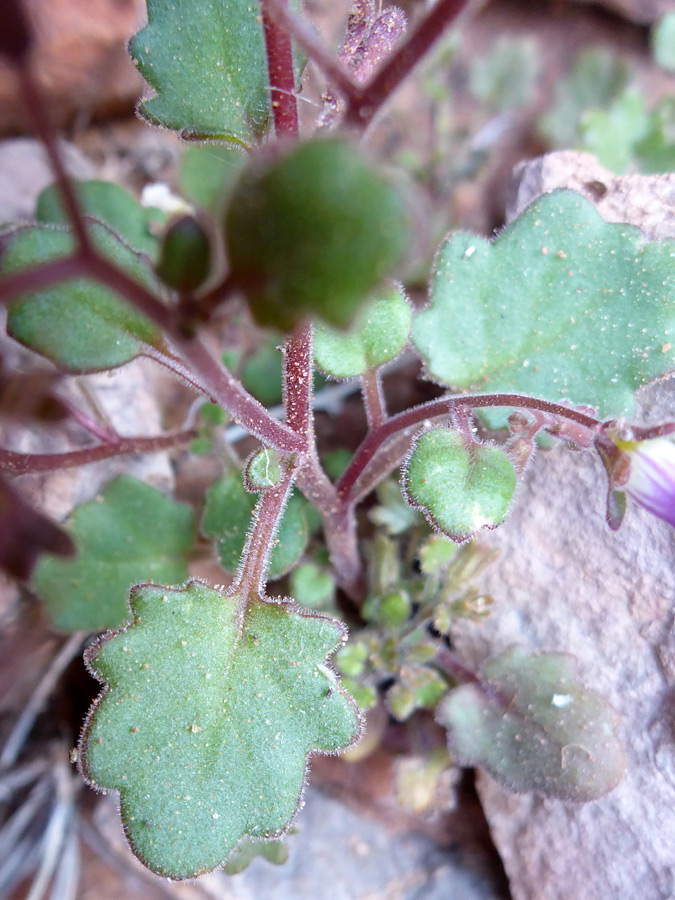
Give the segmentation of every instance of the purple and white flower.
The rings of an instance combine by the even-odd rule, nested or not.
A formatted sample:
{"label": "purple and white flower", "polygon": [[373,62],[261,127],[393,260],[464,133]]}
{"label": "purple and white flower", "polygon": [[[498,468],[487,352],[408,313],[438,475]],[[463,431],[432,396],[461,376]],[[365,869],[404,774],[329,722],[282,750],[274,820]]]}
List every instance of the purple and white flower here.
{"label": "purple and white flower", "polygon": [[621,488],[639,504],[656,516],[675,526],[675,442],[666,436],[649,440],[630,442],[617,442],[618,446],[628,455],[630,464],[628,478]]}

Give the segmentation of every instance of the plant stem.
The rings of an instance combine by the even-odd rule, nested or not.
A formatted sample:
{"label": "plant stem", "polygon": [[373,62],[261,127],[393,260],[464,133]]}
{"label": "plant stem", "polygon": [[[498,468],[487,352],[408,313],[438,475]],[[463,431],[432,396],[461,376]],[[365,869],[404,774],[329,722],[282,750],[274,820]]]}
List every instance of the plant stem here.
{"label": "plant stem", "polygon": [[87,263],[80,255],[74,255],[62,259],[58,259],[43,263],[9,274],[3,275],[0,279],[0,303],[8,304],[24,295],[67,280],[83,277],[87,272]]}
{"label": "plant stem", "polygon": [[367,417],[369,429],[376,428],[383,424],[387,417],[385,402],[382,387],[380,375],[378,369],[372,369],[365,372],[361,377],[362,395]]}
{"label": "plant stem", "polygon": [[568,419],[590,430],[597,428],[600,423],[597,419],[577,410],[552,402],[516,394],[480,394],[478,395],[454,395],[434,400],[393,416],[369,432],[357,451],[349,467],[338,483],[337,490],[342,502],[353,503],[352,492],[354,485],[383,443],[397,433],[431,419],[450,414],[462,407],[470,408],[513,407],[538,410]]}
{"label": "plant stem", "polygon": [[342,125],[366,128],[383,105],[442,36],[445,30],[467,4],[468,0],[438,0],[405,42],[398,47],[361,90],[347,98],[347,108]]}
{"label": "plant stem", "polygon": [[298,45],[311,60],[323,71],[331,85],[345,100],[358,97],[360,93],[360,88],[352,79],[342,64],[338,61],[313,29],[301,17],[294,14],[288,7],[285,0],[266,0],[265,5],[270,17],[289,34],[294,38]]}
{"label": "plant stem", "polygon": [[[298,115],[295,94],[295,76],[290,33],[270,16],[269,0],[261,0],[271,94],[271,101],[276,135],[279,139],[285,137],[298,138]],[[284,5],[280,2],[277,7]]]}
{"label": "plant stem", "polygon": [[263,596],[269,563],[274,543],[274,539],[293,480],[293,466],[287,463],[283,469],[282,476],[275,486],[264,491],[257,504],[252,525],[242,554],[240,567],[235,580],[234,590],[241,594],[240,605],[241,616],[249,602]]}
{"label": "plant stem", "polygon": [[87,276],[116,291],[155,323],[168,337],[194,371],[194,382],[227,411],[236,421],[266,444],[288,453],[302,447],[302,439],[284,424],[275,420],[209,352],[197,337],[186,337],[181,328],[180,315],[166,306],[149,291],[98,253],[91,244],[75,193],[63,166],[53,127],[28,65],[19,67],[22,89],[37,132],[44,144],[61,191],[70,222],[79,244],[79,252],[70,258],[9,276],[0,283],[0,291],[5,297],[34,290],[39,286],[40,276],[51,284],[59,273],[62,278]]}
{"label": "plant stem", "polygon": [[154,437],[141,437],[121,438],[117,441],[57,454],[26,454],[0,448],[0,469],[19,475],[48,472],[85,465],[117,456],[154,452],[172,448],[189,442],[197,436],[195,429]]}
{"label": "plant stem", "polygon": [[358,85],[330,52],[307,24],[289,10],[284,0],[264,0],[263,6],[268,9],[271,17],[289,33],[312,61],[316,63],[327,77],[331,85],[343,98],[347,107],[342,125],[363,129],[367,127],[382,106],[442,36],[445,30],[464,8],[470,0],[439,0],[404,43],[394,51],[388,59],[365,85]]}
{"label": "plant stem", "polygon": [[35,82],[29,63],[25,60],[19,68],[19,78],[22,95],[30,114],[38,136],[43,144],[56,180],[57,185],[81,253],[85,255],[92,251],[91,243],[73,186],[66,172],[58,147],[55,130],[47,107]]}

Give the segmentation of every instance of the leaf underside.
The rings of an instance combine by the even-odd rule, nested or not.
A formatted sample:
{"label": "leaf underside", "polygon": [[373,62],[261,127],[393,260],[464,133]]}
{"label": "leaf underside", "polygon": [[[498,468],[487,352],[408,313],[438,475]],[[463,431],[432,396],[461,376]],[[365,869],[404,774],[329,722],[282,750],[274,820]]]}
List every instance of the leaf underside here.
{"label": "leaf underside", "polygon": [[132,626],[102,639],[87,655],[91,672],[106,685],[85,726],[79,756],[82,773],[97,787],[120,791],[121,811],[127,837],[136,855],[156,873],[176,879],[194,877],[221,865],[244,835],[256,838],[278,837],[289,826],[299,805],[309,752],[333,752],[354,742],[361,726],[355,704],[339,687],[325,660],[345,638],[344,627],[335,620],[311,614],[289,601],[252,600],[245,615],[237,593],[224,594],[194,580],[178,590],[148,584],[135,587],[131,594]]}
{"label": "leaf underside", "polygon": [[[146,345],[161,346],[161,337],[153,323],[137,311],[110,289],[85,278],[79,278],[58,283],[24,295],[9,306],[7,329],[11,337],[48,359],[67,372],[74,374],[93,372],[120,366],[138,356]],[[11,238],[2,258],[0,272],[10,273],[70,255],[75,249],[74,237],[67,228],[41,225],[19,229]],[[89,221],[89,232],[97,250],[142,285],[152,291],[158,288],[147,258],[134,252],[103,224]]]}
{"label": "leaf underside", "polygon": [[110,481],[99,497],[76,508],[69,531],[77,546],[77,556],[73,559],[42,557],[31,581],[31,587],[43,601],[56,627],[61,629],[98,631],[119,626],[128,615],[127,599],[130,586],[149,578],[171,584],[183,583],[188,575],[186,558],[194,543],[195,531],[191,507],[171,500],[149,485],[124,475]]}
{"label": "leaf underside", "polygon": [[621,779],[625,766],[624,752],[616,735],[618,716],[608,702],[576,680],[576,659],[571,655],[559,653],[528,654],[523,648],[513,647],[485,663],[481,682],[488,690],[478,684],[465,684],[451,692],[438,708],[438,719],[448,730],[448,744],[455,761],[464,766],[481,765],[497,780],[515,792],[535,791],[564,800],[583,801],[595,800],[612,790]]}
{"label": "leaf underside", "polygon": [[[631,411],[635,389],[675,367],[675,242],[642,243],[637,227],[606,223],[587,199],[567,189],[544,196],[513,222],[494,242],[466,234],[451,235],[441,247],[435,263],[429,307],[415,318],[413,339],[433,378],[458,390],[529,393],[553,401],[565,400],[597,407],[601,416],[620,415]],[[492,425],[504,425],[506,413],[491,411],[485,416]]]}
{"label": "leaf underside", "polygon": [[262,24],[258,4],[249,0],[147,0],[148,24],[129,42],[129,52],[144,78],[156,92],[156,96],[142,102],[140,112],[151,122],[175,130],[188,139],[218,139],[248,145],[266,130],[270,112],[266,56]]}

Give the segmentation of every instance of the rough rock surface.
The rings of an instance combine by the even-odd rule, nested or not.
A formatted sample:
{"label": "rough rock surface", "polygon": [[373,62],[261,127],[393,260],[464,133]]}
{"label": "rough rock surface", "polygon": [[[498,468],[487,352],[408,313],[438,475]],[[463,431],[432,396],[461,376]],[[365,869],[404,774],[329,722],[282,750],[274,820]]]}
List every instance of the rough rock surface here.
{"label": "rough rock surface", "polygon": [[652,175],[616,175],[603,168],[591,154],[574,151],[558,151],[524,162],[515,168],[509,190],[506,213],[508,222],[516,217],[539,196],[559,188],[569,188],[582,194],[594,202],[602,217],[611,222],[629,222],[639,226],[648,240],[662,240],[675,238],[675,173]]}
{"label": "rough rock surface", "polygon": [[[627,753],[627,773],[621,784],[603,800],[584,805],[511,794],[482,773],[477,784],[495,844],[505,864],[514,900],[601,900],[636,897],[642,900],[667,900],[675,895],[675,742],[673,732],[673,690],[675,686],[675,530],[631,504],[620,532],[611,534],[603,522],[606,482],[601,464],[594,456],[557,449],[537,456],[519,492],[518,502],[505,526],[489,537],[502,552],[481,587],[495,596],[494,612],[481,627],[461,622],[454,634],[458,651],[473,665],[517,642],[532,650],[569,651],[578,658],[581,681],[606,696],[622,716],[621,736]],[[644,409],[650,422],[673,416],[675,384],[672,380],[644,391]]]}
{"label": "rough rock surface", "polygon": [[[45,152],[40,142],[29,138],[16,138],[0,142],[0,196],[2,203],[2,222],[15,223],[34,219],[36,200],[41,191],[55,180]],[[71,143],[61,142],[61,153],[67,172],[76,179],[90,179],[95,177],[95,169],[91,162]]]}
{"label": "rough rock surface", "polygon": [[[455,900],[507,900],[496,885],[482,856],[442,848],[429,837],[421,834],[394,834],[382,823],[357,814],[337,800],[316,789],[307,790],[306,802],[297,819],[298,833],[288,838],[289,860],[279,868],[257,858],[243,873],[231,877],[217,872],[202,877],[192,884],[173,885],[171,894],[183,900],[199,900],[208,896],[222,900],[314,900]],[[112,796],[100,801],[95,814],[98,826],[113,853],[128,854]],[[100,893],[100,884],[89,886],[86,871],[81,892],[82,900],[103,900],[109,895]],[[144,895],[160,881],[138,865],[132,868],[147,877]]]}

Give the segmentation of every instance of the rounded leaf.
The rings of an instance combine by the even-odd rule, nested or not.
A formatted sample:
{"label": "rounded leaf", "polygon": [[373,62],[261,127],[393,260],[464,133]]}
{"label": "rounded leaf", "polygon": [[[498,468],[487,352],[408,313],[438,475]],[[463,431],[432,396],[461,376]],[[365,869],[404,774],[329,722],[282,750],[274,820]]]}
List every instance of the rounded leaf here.
{"label": "rounded leaf", "polygon": [[324,324],[316,326],[314,338],[314,354],[317,365],[327,374],[337,378],[350,378],[374,369],[395,358],[407,343],[412,321],[412,310],[400,286],[385,293],[371,298],[358,314],[354,323],[348,331],[339,330]]}
{"label": "rounded leaf", "polygon": [[516,487],[516,473],[506,453],[497,446],[473,442],[457,431],[442,426],[423,433],[415,443],[404,473],[404,488],[409,502],[421,510],[432,525],[456,542],[465,541],[482,527],[494,528],[504,520]]}
{"label": "rounded leaf", "polygon": [[[28,292],[9,306],[7,332],[19,342],[44,356],[65,371],[75,374],[98,371],[119,366],[133,359],[142,352],[144,344],[160,346],[161,338],[154,324],[110,289],[85,278],[80,278],[51,285],[33,292]],[[39,226],[20,229],[11,237],[0,266],[2,273],[17,272],[38,264],[70,255],[75,248],[73,237],[68,229]],[[158,286],[146,258],[135,253],[104,225],[92,222],[89,231],[98,251],[148,289],[152,290]]]}
{"label": "rounded leaf", "polygon": [[333,325],[343,327],[350,322],[359,306],[405,257],[411,238],[411,220],[405,193],[379,171],[358,149],[342,140],[319,138],[253,160],[244,170],[231,195],[225,216],[226,246],[234,278],[246,292],[253,315],[260,324],[290,330],[299,320],[315,315]]}

